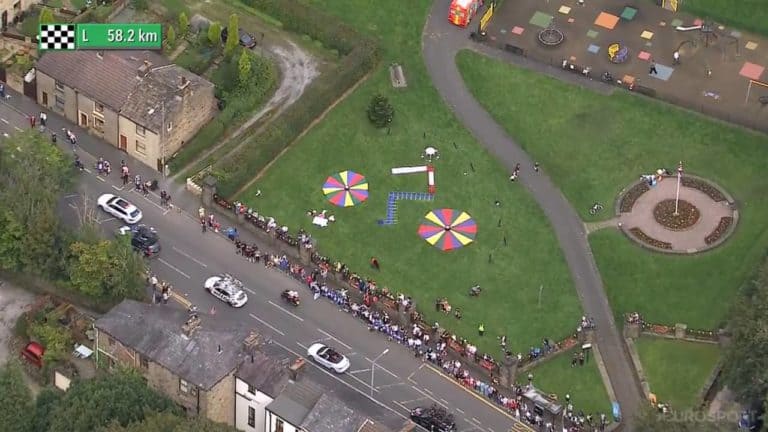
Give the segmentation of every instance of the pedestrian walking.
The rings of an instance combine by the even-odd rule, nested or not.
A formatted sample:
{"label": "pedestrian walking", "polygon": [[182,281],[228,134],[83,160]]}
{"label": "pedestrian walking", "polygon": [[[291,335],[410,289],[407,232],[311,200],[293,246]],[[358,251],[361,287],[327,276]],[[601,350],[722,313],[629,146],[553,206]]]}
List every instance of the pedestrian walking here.
{"label": "pedestrian walking", "polygon": [[538,162],[535,162],[533,167],[535,172],[539,172],[539,168],[540,166]]}
{"label": "pedestrian walking", "polygon": [[673,54],[673,64],[678,65],[680,64],[680,55],[679,51],[675,50]]}
{"label": "pedestrian walking", "polygon": [[377,270],[380,270],[380,265],[378,260],[375,256],[370,259],[370,263],[373,268]]}
{"label": "pedestrian walking", "polygon": [[36,118],[34,115],[30,115],[29,117],[30,126],[33,130],[36,124]]}
{"label": "pedestrian walking", "polygon": [[650,66],[649,71],[649,75],[658,75],[658,73],[655,61],[652,60]]}
{"label": "pedestrian walking", "polygon": [[205,218],[201,218],[201,221],[200,219],[202,233],[205,233],[207,230],[207,226]]}
{"label": "pedestrian walking", "polygon": [[485,332],[484,324],[481,323],[478,328],[478,332],[479,336],[483,336]]}
{"label": "pedestrian walking", "polygon": [[6,96],[5,87],[4,83],[0,83],[0,98],[1,96],[4,100]]}
{"label": "pedestrian walking", "polygon": [[47,123],[47,115],[45,112],[41,112],[39,116],[40,118],[40,124],[43,128],[46,127]]}

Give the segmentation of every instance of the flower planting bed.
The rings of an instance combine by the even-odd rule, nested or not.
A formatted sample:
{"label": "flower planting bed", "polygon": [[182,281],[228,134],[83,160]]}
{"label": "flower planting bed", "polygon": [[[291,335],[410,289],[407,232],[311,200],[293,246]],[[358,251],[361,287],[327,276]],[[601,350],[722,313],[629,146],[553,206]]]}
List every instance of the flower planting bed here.
{"label": "flower planting bed", "polygon": [[705,237],[705,242],[709,245],[714,243],[718,241],[722,236],[726,234],[733,222],[733,217],[722,217],[719,222],[717,227],[710,234]]}
{"label": "flower planting bed", "polygon": [[670,243],[658,240],[649,236],[639,228],[636,227],[628,230],[638,241],[645,243],[650,246],[661,249],[672,250],[672,244]]}
{"label": "flower planting bed", "polygon": [[701,214],[697,207],[685,200],[679,200],[677,207],[677,214],[675,214],[676,205],[674,199],[668,199],[658,202],[653,211],[653,215],[656,221],[665,228],[675,231],[681,231],[689,229],[699,221]]}
{"label": "flower planting bed", "polygon": [[634,205],[638,198],[646,192],[650,190],[649,185],[644,181],[637,184],[628,190],[623,196],[620,205],[620,212],[627,213],[631,211]]}
{"label": "flower planting bed", "polygon": [[682,185],[686,187],[696,189],[704,193],[716,202],[726,201],[727,199],[723,193],[719,190],[710,184],[704,181],[700,180],[696,178],[688,177],[682,177]]}

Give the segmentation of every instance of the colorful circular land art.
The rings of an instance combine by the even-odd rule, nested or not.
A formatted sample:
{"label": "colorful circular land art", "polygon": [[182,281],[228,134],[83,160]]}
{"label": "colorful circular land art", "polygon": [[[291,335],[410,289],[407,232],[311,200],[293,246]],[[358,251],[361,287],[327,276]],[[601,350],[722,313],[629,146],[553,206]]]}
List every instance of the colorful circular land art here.
{"label": "colorful circular land art", "polygon": [[438,209],[432,211],[425,215],[425,220],[419,227],[418,232],[420,236],[430,244],[443,251],[448,251],[460,248],[473,242],[477,233],[477,224],[468,213],[453,209]]}
{"label": "colorful circular land art", "polygon": [[368,189],[369,187],[367,180],[363,175],[352,171],[344,171],[328,177],[323,185],[322,190],[328,201],[337,206],[342,207],[350,207],[361,203],[368,199],[369,193]]}

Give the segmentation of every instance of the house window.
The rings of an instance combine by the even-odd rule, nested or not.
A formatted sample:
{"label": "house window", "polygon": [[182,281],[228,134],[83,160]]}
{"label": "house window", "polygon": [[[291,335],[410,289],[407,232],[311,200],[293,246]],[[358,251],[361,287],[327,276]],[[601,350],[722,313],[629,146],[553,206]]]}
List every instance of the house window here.
{"label": "house window", "polygon": [[63,92],[65,88],[64,87],[64,86],[61,82],[57,81],[55,81],[55,87],[56,91]]}
{"label": "house window", "polygon": [[148,358],[144,356],[140,356],[140,364],[142,368],[147,369],[149,368],[149,363]]}
{"label": "house window", "polygon": [[103,114],[104,110],[104,106],[103,105],[98,103],[94,103],[94,112],[97,113]]}
{"label": "house window", "polygon": [[146,154],[146,145],[138,140],[136,140],[135,143],[135,148],[138,153],[142,154]]}
{"label": "house window", "polygon": [[143,126],[137,125],[136,126],[136,135],[144,137],[146,134],[146,130]]}
{"label": "house window", "polygon": [[94,122],[94,129],[98,131],[99,132],[104,132],[104,120],[100,118],[93,116]]}
{"label": "house window", "polygon": [[273,432],[284,432],[284,421],[281,419],[277,418],[276,420],[275,427],[275,431]]}
{"label": "house window", "polygon": [[256,390],[255,386],[253,386],[249,384],[248,387],[248,393],[253,394],[255,395],[257,390]]}
{"label": "house window", "polygon": [[191,387],[189,383],[182,379],[179,379],[179,388],[180,392],[185,393],[189,393],[191,389],[189,388]]}
{"label": "house window", "polygon": [[60,109],[58,110],[63,110],[65,105],[65,99],[62,97],[58,95],[56,95],[55,98],[55,108]]}
{"label": "house window", "polygon": [[255,420],[256,415],[256,411],[255,408],[249,406],[248,409],[248,425],[255,428],[256,418]]}

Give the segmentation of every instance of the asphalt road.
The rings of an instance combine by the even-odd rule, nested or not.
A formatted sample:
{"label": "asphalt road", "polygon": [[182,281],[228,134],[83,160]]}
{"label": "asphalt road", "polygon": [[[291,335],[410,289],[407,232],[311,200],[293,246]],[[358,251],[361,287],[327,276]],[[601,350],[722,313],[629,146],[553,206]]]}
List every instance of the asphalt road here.
{"label": "asphalt road", "polygon": [[[477,28],[478,18],[464,31],[449,23],[445,17],[451,0],[435,0],[423,34],[423,51],[425,63],[433,83],[449,107],[469,131],[512,172],[518,162],[521,166],[521,174],[518,182],[528,190],[543,210],[552,225],[568,265],[585,313],[595,319],[597,326],[595,335],[615,396],[621,407],[624,418],[631,417],[642,404],[641,392],[630,359],[613,318],[613,313],[605,293],[602,281],[591,251],[584,225],[575,210],[545,173],[546,167],[539,173],[533,172],[533,161],[479,103],[465,85],[454,58],[460,49],[471,48],[469,33]],[[492,55],[506,60],[505,56],[499,51]],[[590,203],[580,203],[586,207]]]}
{"label": "asphalt road", "polygon": [[[98,176],[90,169],[96,161],[94,154],[103,155],[117,167],[122,157],[133,171],[151,179],[152,172],[105,143],[99,142],[53,113],[49,113],[48,129],[60,132],[63,127],[72,129],[78,137],[78,153],[88,169],[82,173],[77,192],[62,198],[63,219],[68,223],[76,224],[83,208],[94,209],[96,197],[104,193],[119,194],[138,206],[144,213],[143,223],[155,227],[160,235],[163,249],[159,257],[152,260],[151,267],[158,277],[171,283],[182,304],[196,304],[202,313],[203,323],[208,319],[248,322],[293,356],[304,356],[307,347],[317,341],[324,341],[350,358],[352,366],[349,372],[339,375],[329,372],[310,362],[313,375],[321,377],[338,392],[345,392],[353,401],[376,408],[373,415],[396,431],[401,427],[411,408],[435,403],[446,407],[455,414],[459,431],[478,431],[499,432],[513,430],[528,430],[508,414],[477,394],[464,388],[431,365],[423,363],[401,345],[389,342],[379,334],[373,334],[360,322],[323,299],[313,301],[308,291],[288,276],[259,264],[249,263],[236,254],[233,244],[223,236],[210,232],[202,233],[199,224],[189,213],[166,209],[159,205],[159,198],[153,194],[147,198],[122,186],[116,169],[110,177]],[[242,309],[232,309],[205,293],[202,287],[206,277],[223,272],[229,273],[241,279],[248,288],[249,302]],[[40,112],[33,102],[22,97],[17,96],[0,104],[0,133],[12,134],[30,125],[24,113]],[[278,296],[284,289],[298,289],[304,301],[299,308],[287,307]],[[98,221],[106,233],[115,233],[122,224],[103,213],[98,213]],[[71,146],[59,138],[59,145],[67,151],[72,151]],[[372,361],[386,349],[390,349],[374,366]],[[247,233],[241,233],[241,239],[250,240]],[[375,372],[374,382],[371,386],[371,370]],[[171,304],[162,307],[179,307]]]}

